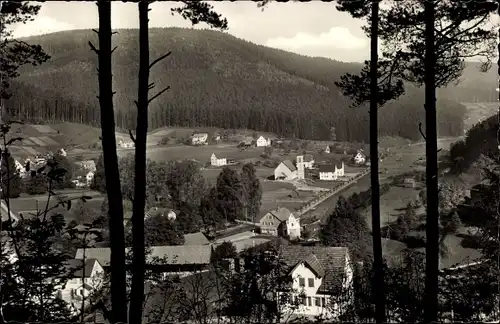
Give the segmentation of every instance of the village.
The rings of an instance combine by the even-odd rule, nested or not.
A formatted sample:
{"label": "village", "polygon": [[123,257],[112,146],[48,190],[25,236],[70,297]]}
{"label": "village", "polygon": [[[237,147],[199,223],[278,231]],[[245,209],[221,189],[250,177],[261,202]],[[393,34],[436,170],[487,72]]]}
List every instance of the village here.
{"label": "village", "polygon": [[[260,175],[264,190],[261,211],[256,220],[238,220],[212,238],[201,232],[184,234],[184,244],[177,246],[153,246],[152,256],[167,257],[162,261],[161,272],[165,275],[177,274],[185,277],[208,270],[213,260],[212,256],[217,247],[227,242],[235,246],[237,253],[269,244],[277,240],[297,243],[310,241],[311,237],[303,238],[303,231],[308,222],[302,223],[301,217],[324,201],[337,194],[368,173],[369,159],[361,148],[348,155],[346,149],[334,155],[330,144],[325,143],[306,149],[296,149],[294,155],[289,148],[282,149],[286,139],[274,139],[253,135],[257,138],[223,143],[241,156],[252,158]],[[96,170],[96,159],[85,159],[85,153],[93,154],[92,150],[77,150],[79,158],[75,160],[75,153],[70,147],[44,146],[45,152],[32,155],[19,151],[39,152],[41,145],[13,146],[12,151],[17,171],[22,179],[26,179],[55,156],[63,157],[71,163],[73,189],[68,188],[57,192],[65,198],[76,198],[82,195],[93,198],[87,202],[97,210],[103,204],[104,195],[90,189]],[[79,269],[58,294],[70,304],[76,314],[81,307],[81,301],[98,289],[102,283],[99,279],[109,268],[110,250],[106,247],[77,249],[74,259],[68,261],[68,265],[80,264],[85,257],[85,270]],[[219,134],[213,135],[213,142],[209,143],[210,134],[194,132],[183,146],[191,147],[191,151],[213,147],[214,151],[204,161],[200,161],[200,169],[209,172],[239,165],[247,159],[228,158],[215,149],[224,141]],[[2,218],[6,220],[9,209],[11,219],[16,220],[37,215],[47,206],[47,194],[30,195],[23,193],[18,198],[9,198],[9,207],[2,201]],[[322,248],[297,245],[285,245],[291,263],[296,264],[310,259],[313,252],[324,254],[323,260],[327,260],[329,254],[348,253],[340,248],[326,247]],[[299,312],[309,315],[317,315],[325,311],[325,295],[318,295],[305,301],[309,307]],[[150,206],[146,212],[146,218],[160,215],[175,223],[179,212],[173,209]],[[116,136],[120,152],[132,153],[134,146],[132,141]],[[241,260],[232,258],[227,266],[235,272],[241,266]],[[60,206],[50,212],[64,214],[68,223],[72,214]],[[124,216],[124,225],[130,224],[133,212],[127,211]],[[273,164],[262,165],[277,153],[280,158],[274,158]],[[329,269],[336,266],[324,261],[321,267]],[[51,207],[57,203],[58,199],[53,199]],[[177,255],[183,257],[174,261]],[[298,195],[294,200],[293,191]],[[301,268],[302,273],[309,270]],[[33,139],[30,144],[37,144]],[[266,190],[270,187],[277,190]]]}

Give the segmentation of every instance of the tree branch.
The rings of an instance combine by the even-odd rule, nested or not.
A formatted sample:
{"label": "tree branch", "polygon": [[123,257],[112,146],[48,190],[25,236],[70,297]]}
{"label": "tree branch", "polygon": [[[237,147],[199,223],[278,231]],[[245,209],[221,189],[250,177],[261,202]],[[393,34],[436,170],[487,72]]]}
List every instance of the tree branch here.
{"label": "tree branch", "polygon": [[98,36],[99,32],[99,31],[95,29],[92,29],[92,31],[96,33]]}
{"label": "tree branch", "polygon": [[420,121],[418,128],[419,126],[419,131],[421,135],[424,139],[425,141],[427,140],[426,136],[425,136],[423,131],[422,128],[422,124]]}
{"label": "tree branch", "polygon": [[132,130],[129,130],[129,135],[134,144],[136,143],[136,140],[133,134],[132,135]]}
{"label": "tree branch", "polygon": [[88,43],[92,51],[93,51],[97,54],[99,55],[99,50],[97,49],[96,48],[90,40]]}
{"label": "tree branch", "polygon": [[153,61],[154,62],[150,63],[149,68],[150,69],[156,64],[163,60],[164,59],[171,55],[171,51],[169,51],[169,52],[162,56],[161,56]]}
{"label": "tree branch", "polygon": [[150,83],[148,86],[148,90],[150,90],[154,88],[155,86],[155,84],[154,83]]}
{"label": "tree branch", "polygon": [[166,91],[170,89],[170,86],[169,86],[165,88],[152,97],[148,100],[148,104],[152,102],[153,100],[157,98]]}
{"label": "tree branch", "polygon": [[111,54],[113,54],[113,53],[117,48],[119,46],[115,46],[111,51]]}

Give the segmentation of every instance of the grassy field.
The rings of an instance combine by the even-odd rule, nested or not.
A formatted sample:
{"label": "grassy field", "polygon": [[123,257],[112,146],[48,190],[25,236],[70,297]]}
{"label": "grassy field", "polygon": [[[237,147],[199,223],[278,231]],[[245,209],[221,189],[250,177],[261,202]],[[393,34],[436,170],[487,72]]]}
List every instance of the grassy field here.
{"label": "grassy field", "polygon": [[[382,227],[396,220],[398,215],[404,211],[398,210],[399,209],[404,208],[408,202],[415,201],[418,197],[418,191],[412,188],[408,188],[398,187],[395,186],[390,188],[389,192],[380,198],[381,225]],[[368,225],[371,230],[371,209],[369,208],[363,211],[364,216],[365,215]]]}

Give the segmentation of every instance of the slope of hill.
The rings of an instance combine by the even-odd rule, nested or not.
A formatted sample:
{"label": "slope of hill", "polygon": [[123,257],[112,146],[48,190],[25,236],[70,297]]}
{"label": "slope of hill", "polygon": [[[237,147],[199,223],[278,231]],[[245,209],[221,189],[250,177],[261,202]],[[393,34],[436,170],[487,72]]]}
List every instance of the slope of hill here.
{"label": "slope of hill", "polygon": [[482,154],[486,155],[490,153],[498,151],[497,132],[499,127],[497,115],[493,115],[479,123],[475,124],[467,133],[464,140],[454,143],[450,150],[451,167],[450,170],[452,173],[459,174],[463,172],[467,172],[470,167],[477,161]]}
{"label": "slope of hill", "polygon": [[[254,44],[217,31],[174,28],[150,29],[150,46],[151,60],[171,50],[173,54],[153,68],[150,78],[157,85],[153,92],[170,85],[170,90],[150,105],[150,125],[152,129],[168,125],[191,127],[202,126],[226,128],[245,128],[310,139],[330,139],[333,126],[339,141],[368,141],[368,107],[349,108],[349,100],[341,95],[333,83],[347,72],[356,72],[362,65],[340,62],[323,58],[312,58]],[[39,44],[52,56],[51,60],[38,67],[26,67],[12,85],[14,96],[5,103],[10,113],[26,120],[54,120],[80,122],[97,125],[99,121],[97,95],[96,54],[89,50],[88,41],[97,44],[96,34],[89,30],[76,30],[26,38],[26,42]],[[113,40],[118,47],[114,55],[113,68],[117,125],[125,129],[133,127],[135,120],[134,100],[137,92],[138,58],[138,30],[119,30]],[[410,88],[402,99],[388,104],[380,111],[381,135],[396,135],[419,140],[418,123],[424,120],[423,95],[422,89]],[[440,135],[462,135],[464,107],[447,99],[451,96],[446,93],[438,102]]]}

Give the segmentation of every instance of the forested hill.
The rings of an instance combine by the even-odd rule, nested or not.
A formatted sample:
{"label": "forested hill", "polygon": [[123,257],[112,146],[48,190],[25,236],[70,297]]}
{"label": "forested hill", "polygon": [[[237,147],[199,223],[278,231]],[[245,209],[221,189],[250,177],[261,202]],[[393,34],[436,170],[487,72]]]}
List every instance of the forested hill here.
{"label": "forested hill", "polygon": [[[156,128],[168,125],[189,126],[210,126],[226,128],[247,128],[310,139],[330,139],[330,127],[335,127],[338,140],[368,142],[368,108],[349,108],[349,100],[342,96],[333,83],[344,73],[357,71],[361,65],[303,56],[254,44],[217,31],[174,28],[150,29],[150,60],[172,50],[172,55],[154,67],[149,80],[157,85],[151,94],[167,86],[172,88],[150,105],[150,128]],[[97,57],[89,48],[88,41],[92,41],[98,47],[96,34],[90,30],[76,30],[26,38],[27,42],[40,45],[52,56],[51,60],[38,67],[26,67],[12,86],[13,97],[5,103],[11,114],[27,120],[65,120],[96,124],[99,120],[98,102],[96,98],[98,86],[96,73]],[[114,83],[117,124],[124,129],[133,127],[135,119],[135,101],[137,93],[138,58],[138,30],[119,30],[112,40],[118,47],[114,54]],[[403,98],[384,107],[380,112],[381,135],[396,135],[419,140],[418,123],[424,120],[423,93],[421,89],[411,88]],[[455,96],[453,89],[447,89],[438,102],[439,116],[439,128],[441,135],[462,135],[465,108],[450,99]]]}
{"label": "forested hill", "polygon": [[490,153],[498,152],[497,133],[499,125],[498,122],[498,116],[494,115],[473,126],[467,133],[464,140],[453,144],[450,150],[450,157],[452,164],[450,171],[455,174],[466,172],[478,159],[483,154],[487,155]]}

